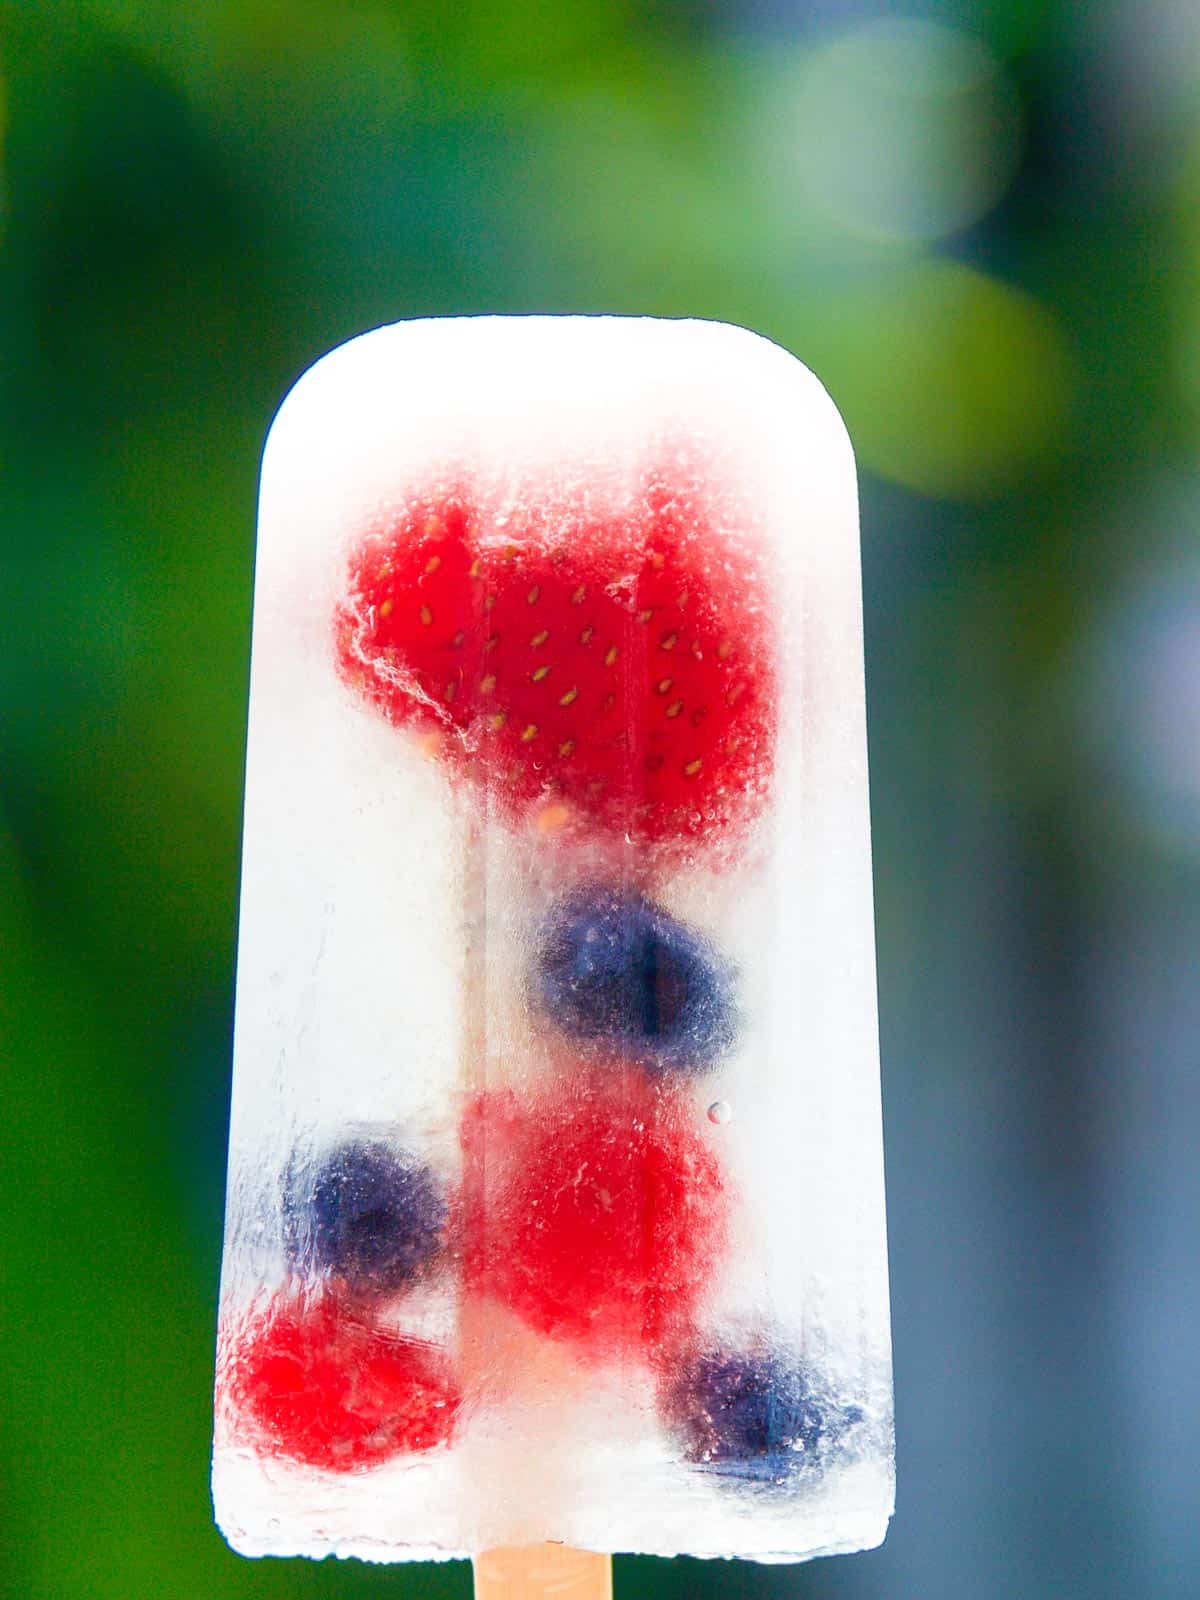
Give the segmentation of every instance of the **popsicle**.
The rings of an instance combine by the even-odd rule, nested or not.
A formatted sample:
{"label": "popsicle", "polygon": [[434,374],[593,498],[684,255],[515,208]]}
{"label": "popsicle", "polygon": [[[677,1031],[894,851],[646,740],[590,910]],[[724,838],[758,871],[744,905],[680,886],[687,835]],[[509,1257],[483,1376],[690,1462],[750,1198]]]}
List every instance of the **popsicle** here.
{"label": "popsicle", "polygon": [[[381,1562],[475,1556],[481,1592],[533,1592],[556,1562],[602,1583],[590,1551],[792,1559],[871,1547],[883,1539],[893,1500],[891,1397],[855,471],[842,422],[816,379],[786,352],[743,330],[704,322],[534,317],[427,320],[381,328],[333,351],[298,381],[271,430],[263,470],[255,597],[229,1181],[219,1334],[213,1479],[217,1521],[245,1555],[351,1555]],[[514,1580],[506,1547],[533,1550]]]}

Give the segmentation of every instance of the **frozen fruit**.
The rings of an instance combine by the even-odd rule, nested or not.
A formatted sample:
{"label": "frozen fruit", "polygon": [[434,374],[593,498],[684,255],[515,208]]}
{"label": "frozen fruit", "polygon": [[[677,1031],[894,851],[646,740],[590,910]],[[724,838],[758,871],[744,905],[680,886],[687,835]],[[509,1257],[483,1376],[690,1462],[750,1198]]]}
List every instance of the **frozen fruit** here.
{"label": "frozen fruit", "polygon": [[390,721],[440,736],[440,755],[487,789],[509,816],[536,802],[556,804],[620,833],[650,842],[718,835],[755,815],[769,786],[776,707],[763,577],[753,557],[695,477],[678,468],[682,482],[661,469],[648,474],[636,510],[605,516],[531,502],[506,511],[502,527],[492,525],[463,486],[418,496],[372,527],[354,548],[335,628],[338,665],[345,680]]}
{"label": "frozen fruit", "polygon": [[286,1203],[292,1257],[340,1280],[353,1293],[386,1296],[401,1288],[435,1257],[441,1245],[448,1213],[441,1184],[428,1166],[406,1150],[380,1139],[353,1139],[339,1144],[321,1159],[314,1174],[292,1179]]}
{"label": "frozen fruit", "polygon": [[398,1336],[357,1319],[327,1293],[311,1301],[292,1293],[272,1303],[237,1331],[225,1360],[230,1390],[242,1424],[283,1457],[338,1473],[369,1467],[402,1453],[428,1450],[451,1435],[461,1400],[444,1358],[427,1343]]}
{"label": "frozen fruit", "polygon": [[663,1089],[638,1075],[624,1074],[597,1082],[582,1075],[520,1106],[508,1095],[474,1100],[464,1121],[467,1285],[499,1299],[537,1331],[569,1341],[596,1359],[654,1352],[681,1335],[722,1265],[727,1239],[727,1182],[701,1131],[701,1115],[686,1097]]}
{"label": "frozen fruit", "polygon": [[692,1354],[677,1363],[663,1385],[662,1410],[687,1460],[739,1475],[773,1479],[785,1478],[818,1461],[823,1448],[841,1436],[861,1416],[857,1409],[838,1403],[798,1361],[777,1351],[715,1348]]}
{"label": "frozen fruit", "polygon": [[598,1053],[616,1055],[654,1071],[696,1073],[710,1066],[731,1047],[736,1034],[731,972],[700,936],[641,894],[594,884],[577,890],[564,898],[551,913],[538,953],[535,995],[557,1027]]}

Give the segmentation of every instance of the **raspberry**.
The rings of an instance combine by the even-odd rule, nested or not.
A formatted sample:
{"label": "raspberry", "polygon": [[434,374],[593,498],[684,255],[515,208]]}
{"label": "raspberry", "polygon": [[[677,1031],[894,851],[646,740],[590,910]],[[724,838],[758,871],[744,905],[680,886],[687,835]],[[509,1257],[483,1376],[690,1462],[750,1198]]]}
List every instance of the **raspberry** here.
{"label": "raspberry", "polygon": [[688,1101],[638,1077],[623,1075],[598,1083],[583,1077],[519,1110],[510,1096],[474,1101],[464,1123],[468,1287],[495,1296],[540,1333],[573,1343],[596,1359],[652,1354],[684,1330],[721,1263],[726,1245],[728,1197],[718,1163],[694,1126],[695,1112]]}
{"label": "raspberry", "polygon": [[289,1293],[251,1317],[235,1336],[234,1345],[222,1365],[230,1372],[229,1389],[243,1424],[263,1444],[289,1460],[330,1471],[345,1472],[371,1467],[401,1453],[426,1451],[451,1436],[460,1404],[459,1392],[437,1350],[423,1342],[394,1335],[355,1318],[327,1293],[311,1302]]}

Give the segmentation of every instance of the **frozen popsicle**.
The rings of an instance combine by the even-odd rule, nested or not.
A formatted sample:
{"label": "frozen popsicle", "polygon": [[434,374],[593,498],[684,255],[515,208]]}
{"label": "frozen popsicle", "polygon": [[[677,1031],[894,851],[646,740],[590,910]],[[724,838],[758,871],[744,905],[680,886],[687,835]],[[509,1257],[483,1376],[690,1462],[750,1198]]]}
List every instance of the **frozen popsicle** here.
{"label": "frozen popsicle", "polygon": [[264,462],[257,563],[228,1202],[220,1316],[213,1481],[218,1523],[242,1553],[432,1560],[517,1546],[794,1560],[878,1544],[892,1510],[892,1427],[855,472],[841,420],[816,380],[788,354],[750,333],[714,323],[571,317],[421,321],[380,329],[339,348],[302,377],[273,425]]}

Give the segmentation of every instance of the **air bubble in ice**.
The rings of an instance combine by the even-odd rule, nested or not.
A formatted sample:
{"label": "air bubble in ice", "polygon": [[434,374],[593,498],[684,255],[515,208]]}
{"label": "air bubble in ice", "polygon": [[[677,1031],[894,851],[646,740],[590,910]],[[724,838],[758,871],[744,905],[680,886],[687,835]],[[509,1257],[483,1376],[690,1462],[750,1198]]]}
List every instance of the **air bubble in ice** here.
{"label": "air bubble in ice", "polygon": [[725,1100],[717,1100],[708,1107],[707,1114],[710,1121],[717,1125],[726,1125],[732,1120],[733,1112],[731,1105]]}

